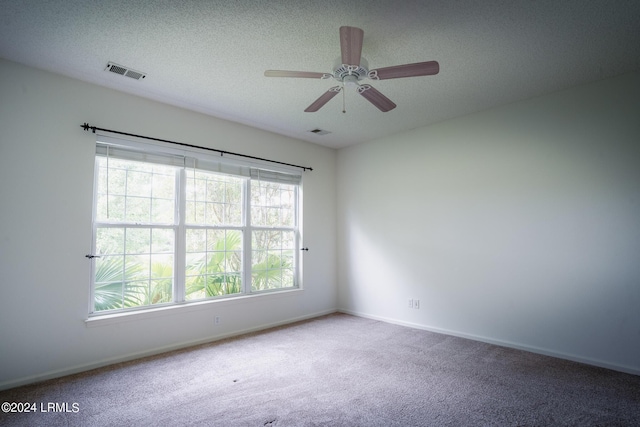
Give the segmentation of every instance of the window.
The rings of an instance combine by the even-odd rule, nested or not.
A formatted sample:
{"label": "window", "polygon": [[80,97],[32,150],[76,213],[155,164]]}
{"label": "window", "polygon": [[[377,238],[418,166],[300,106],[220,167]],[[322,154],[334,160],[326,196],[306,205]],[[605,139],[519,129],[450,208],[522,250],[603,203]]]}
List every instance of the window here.
{"label": "window", "polygon": [[98,142],[96,154],[94,196],[93,239],[94,266],[91,294],[90,314],[100,314],[281,290],[299,287],[299,231],[300,176],[286,172],[255,168],[240,164],[227,164],[207,155],[177,155],[171,152],[152,152],[106,144]]}

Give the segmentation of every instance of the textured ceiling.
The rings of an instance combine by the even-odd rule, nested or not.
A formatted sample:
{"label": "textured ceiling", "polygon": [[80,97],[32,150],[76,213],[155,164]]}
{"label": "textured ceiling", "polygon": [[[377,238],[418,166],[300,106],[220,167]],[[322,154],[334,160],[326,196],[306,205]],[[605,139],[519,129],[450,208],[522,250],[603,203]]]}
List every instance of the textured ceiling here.
{"label": "textured ceiling", "polygon": [[[409,1],[388,0],[314,1],[296,0],[274,1],[223,0],[203,1],[108,0],[97,2],[82,0],[0,0],[0,57],[50,71],[300,139],[332,147],[342,147],[584,83],[640,69],[640,1],[607,0]],[[330,72],[340,53],[338,29],[342,24],[364,29],[363,55],[373,68],[433,60],[440,62],[439,75],[370,82],[399,106],[384,114],[352,90],[345,94],[346,114],[342,114],[342,95],[337,96],[315,114],[302,111],[336,82],[326,80],[267,78],[262,74],[268,69]],[[104,71],[109,60],[148,74],[145,80],[137,81]],[[332,133],[322,136],[307,132],[318,127]]]}

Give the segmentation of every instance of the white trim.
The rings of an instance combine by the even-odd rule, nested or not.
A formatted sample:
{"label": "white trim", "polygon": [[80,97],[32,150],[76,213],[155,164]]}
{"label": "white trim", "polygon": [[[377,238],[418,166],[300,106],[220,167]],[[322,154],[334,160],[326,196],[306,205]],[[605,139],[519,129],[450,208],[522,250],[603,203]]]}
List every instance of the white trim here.
{"label": "white trim", "polygon": [[[243,293],[250,294],[252,286],[252,234],[251,214],[250,209],[243,209],[243,223],[246,230],[243,234],[242,249],[242,283]],[[251,199],[251,184],[250,179],[243,183],[242,200],[243,206],[249,206]],[[251,248],[250,251],[246,248]]]}
{"label": "white trim", "polygon": [[246,303],[247,299],[256,298],[263,298],[268,296],[275,297],[281,297],[294,296],[294,293],[302,291],[302,289],[296,288],[286,288],[283,290],[277,289],[270,292],[266,291],[261,293],[243,294],[199,301],[192,301],[180,303],[172,303],[158,307],[146,308],[150,306],[143,306],[143,308],[126,311],[120,311],[107,314],[101,314],[93,315],[85,320],[85,325],[89,328],[121,323],[151,319],[171,315],[182,314],[202,310],[211,309],[213,304],[218,304],[233,305]]}
{"label": "white trim", "polygon": [[186,279],[185,275],[186,265],[186,223],[185,219],[186,213],[186,197],[180,196],[186,193],[186,169],[182,168],[176,175],[175,187],[177,190],[175,193],[175,215],[174,220],[177,225],[174,244],[175,250],[173,285],[174,302],[181,303],[186,302]]}
{"label": "white trim", "polygon": [[337,312],[384,322],[446,335],[448,335],[505,347],[515,349],[571,361],[608,369],[620,372],[636,375],[640,375],[640,369],[629,366],[612,363],[596,359],[565,353],[543,348],[521,344],[510,341],[501,340],[473,334],[469,334],[441,328],[379,316],[369,314],[346,309],[338,309]]}

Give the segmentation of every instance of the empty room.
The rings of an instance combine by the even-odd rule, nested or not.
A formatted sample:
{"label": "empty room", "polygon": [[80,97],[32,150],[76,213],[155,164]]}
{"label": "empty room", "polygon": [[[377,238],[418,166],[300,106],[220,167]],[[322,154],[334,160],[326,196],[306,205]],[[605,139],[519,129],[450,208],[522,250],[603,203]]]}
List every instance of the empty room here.
{"label": "empty room", "polygon": [[160,1],[0,0],[0,424],[10,426],[208,425],[213,426],[632,426],[640,424],[640,1],[391,1]]}

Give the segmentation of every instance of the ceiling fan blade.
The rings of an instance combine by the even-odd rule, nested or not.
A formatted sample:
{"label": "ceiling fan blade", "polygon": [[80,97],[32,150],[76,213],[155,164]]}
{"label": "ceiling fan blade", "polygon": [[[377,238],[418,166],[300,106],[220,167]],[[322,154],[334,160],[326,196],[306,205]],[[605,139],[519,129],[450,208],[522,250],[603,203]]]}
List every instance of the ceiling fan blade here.
{"label": "ceiling fan blade", "polygon": [[314,72],[296,71],[274,70],[268,70],[263,74],[267,77],[283,77],[306,78],[316,78],[320,79],[324,77],[327,73]]}
{"label": "ceiling fan blade", "polygon": [[316,112],[341,91],[341,87],[339,86],[332,87],[322,95],[308,107],[303,111],[308,112]]}
{"label": "ceiling fan blade", "polygon": [[358,66],[360,65],[364,31],[362,29],[354,27],[342,26],[340,29],[340,40],[342,60],[342,64]]}
{"label": "ceiling fan blade", "polygon": [[372,85],[362,85],[358,87],[358,93],[383,112],[387,112],[397,107],[395,103],[394,103],[380,92],[371,86]]}
{"label": "ceiling fan blade", "polygon": [[369,77],[373,79],[383,80],[408,77],[434,75],[439,73],[439,65],[437,61],[427,61],[429,62],[424,62],[394,66],[369,71]]}

